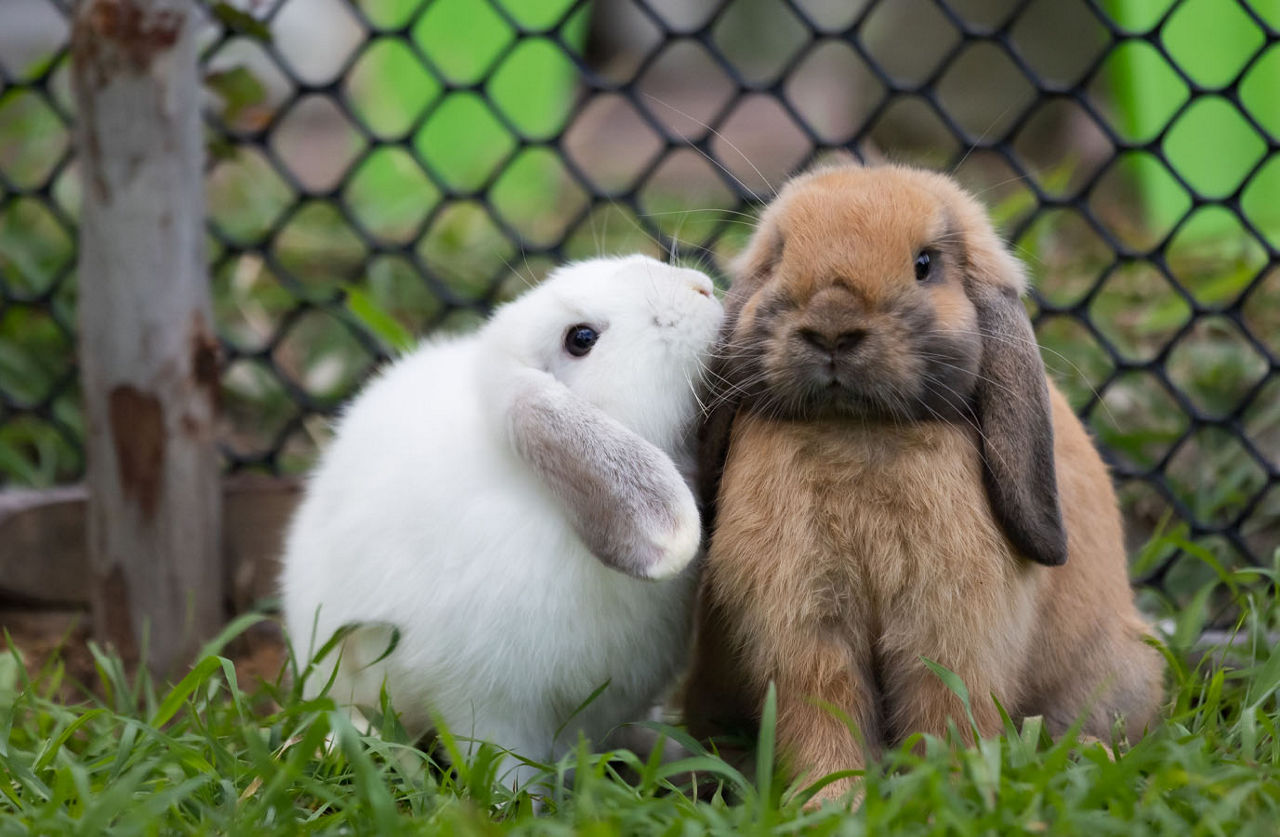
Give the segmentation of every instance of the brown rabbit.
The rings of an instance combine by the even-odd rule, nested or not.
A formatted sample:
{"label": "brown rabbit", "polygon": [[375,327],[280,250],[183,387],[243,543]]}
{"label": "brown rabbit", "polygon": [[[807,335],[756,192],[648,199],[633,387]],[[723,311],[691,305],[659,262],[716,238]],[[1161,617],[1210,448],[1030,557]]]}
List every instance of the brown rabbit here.
{"label": "brown rabbit", "polygon": [[701,737],[756,719],[768,682],[777,683],[779,750],[793,772],[815,777],[864,765],[864,752],[826,703],[855,721],[870,752],[918,732],[945,734],[949,718],[967,728],[962,704],[921,659],[944,664],[967,683],[979,733],[996,736],[1003,726],[993,695],[1015,718],[1042,714],[1052,732],[1085,718],[1084,732],[1108,739],[1116,718],[1141,733],[1162,700],[1162,660],[1149,645],[1128,583],[1120,517],[1107,470],[1078,419],[1046,376],[1021,296],[1024,271],[998,239],[979,204],[944,175],[904,168],[849,166],[812,172],[791,181],[765,213],[728,293],[712,411],[703,436],[703,501],[713,528],[699,602],[697,645],[685,699],[690,730]]}

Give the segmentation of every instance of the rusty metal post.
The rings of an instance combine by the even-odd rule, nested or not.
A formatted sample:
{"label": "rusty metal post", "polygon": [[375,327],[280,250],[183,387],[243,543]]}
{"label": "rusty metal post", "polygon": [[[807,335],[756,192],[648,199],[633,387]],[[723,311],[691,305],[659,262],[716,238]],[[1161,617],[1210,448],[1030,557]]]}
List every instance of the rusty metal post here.
{"label": "rusty metal post", "polygon": [[91,602],[96,632],[127,657],[139,658],[144,630],[149,636],[148,663],[156,673],[174,674],[225,618],[220,542],[219,461],[214,442],[219,370],[204,252],[203,136],[193,0],[82,0],[76,10],[72,36],[73,83],[78,116],[77,141],[83,188],[78,277],[80,361],[87,420]]}

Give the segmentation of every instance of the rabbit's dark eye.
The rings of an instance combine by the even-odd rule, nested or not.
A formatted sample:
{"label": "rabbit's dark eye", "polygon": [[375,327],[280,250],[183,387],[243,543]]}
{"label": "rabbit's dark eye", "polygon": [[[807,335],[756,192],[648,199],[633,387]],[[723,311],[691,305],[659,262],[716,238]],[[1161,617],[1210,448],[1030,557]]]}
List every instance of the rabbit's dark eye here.
{"label": "rabbit's dark eye", "polygon": [[585,324],[579,324],[570,327],[565,336],[564,345],[569,354],[575,357],[581,357],[587,355],[598,340],[599,334],[595,329]]}
{"label": "rabbit's dark eye", "polygon": [[932,265],[932,259],[929,250],[919,252],[914,263],[915,276],[918,281],[922,281],[930,276]]}

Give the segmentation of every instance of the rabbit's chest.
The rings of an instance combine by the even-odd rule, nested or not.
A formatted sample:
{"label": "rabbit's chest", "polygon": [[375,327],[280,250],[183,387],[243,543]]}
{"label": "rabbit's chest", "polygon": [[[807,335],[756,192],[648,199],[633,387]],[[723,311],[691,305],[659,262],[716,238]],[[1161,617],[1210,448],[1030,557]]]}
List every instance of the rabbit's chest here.
{"label": "rabbit's chest", "polygon": [[1001,586],[990,583],[1012,565],[1003,538],[990,515],[977,450],[961,429],[944,427],[864,428],[842,424],[773,424],[751,419],[736,427],[722,486],[722,508],[712,549],[719,561],[742,564],[736,572],[722,573],[741,586],[740,597],[790,601],[804,621],[876,620],[888,608],[938,606]]}

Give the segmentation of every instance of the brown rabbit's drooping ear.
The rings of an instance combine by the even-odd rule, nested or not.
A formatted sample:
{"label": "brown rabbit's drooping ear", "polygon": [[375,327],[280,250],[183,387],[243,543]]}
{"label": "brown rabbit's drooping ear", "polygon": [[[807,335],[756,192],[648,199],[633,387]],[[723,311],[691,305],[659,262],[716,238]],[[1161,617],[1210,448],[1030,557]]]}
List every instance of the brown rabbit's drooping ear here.
{"label": "brown rabbit's drooping ear", "polygon": [[703,400],[709,409],[698,432],[698,498],[701,508],[704,529],[709,533],[714,526],[715,504],[720,480],[727,454],[732,425],[742,399],[742,390],[734,360],[739,354],[732,346],[740,314],[745,304],[769,277],[776,266],[782,241],[767,215],[760,221],[760,228],[734,266],[732,284],[724,300],[724,314],[720,334],[708,365],[707,383],[709,392]]}
{"label": "brown rabbit's drooping ear", "polygon": [[1048,387],[1034,332],[1014,288],[972,280],[967,290],[976,309],[983,347],[976,392],[976,413],[982,436],[985,487],[995,516],[1016,550],[1028,559],[1051,567],[1067,562],[1066,534],[1059,503],[1054,460],[1054,442]]}
{"label": "brown rabbit's drooping ear", "polygon": [[732,424],[740,402],[740,396],[733,391],[727,383],[726,364],[717,357],[709,363],[708,375],[710,379],[709,410],[698,431],[697,478],[698,498],[704,528],[709,535],[714,523],[715,509],[720,479],[726,459]]}

